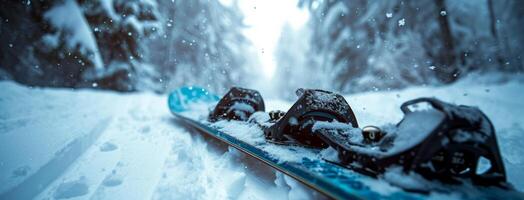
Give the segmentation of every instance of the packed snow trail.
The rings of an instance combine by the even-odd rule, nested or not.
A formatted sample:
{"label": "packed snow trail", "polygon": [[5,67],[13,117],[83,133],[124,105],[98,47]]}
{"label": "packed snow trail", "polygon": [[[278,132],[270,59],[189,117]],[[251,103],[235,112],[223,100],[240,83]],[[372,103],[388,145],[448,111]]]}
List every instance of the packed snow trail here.
{"label": "packed snow trail", "polygon": [[[247,157],[235,150],[184,128],[173,119],[166,106],[166,97],[149,93],[127,94],[89,90],[53,89],[30,88],[6,81],[0,83],[0,199],[189,199],[299,199],[321,197],[287,177]],[[395,123],[403,117],[398,106],[406,100],[422,96],[435,96],[446,101],[480,107],[493,120],[509,179],[520,191],[524,190],[524,138],[524,117],[524,95],[522,91],[524,83],[515,81],[505,84],[471,84],[466,82],[444,87],[420,87],[399,91],[363,93],[346,97],[361,125]],[[289,102],[266,100],[268,109],[288,110]],[[372,182],[374,186],[386,193],[396,189],[386,183]],[[436,198],[451,198],[448,196],[432,195]]]}
{"label": "packed snow trail", "polygon": [[85,90],[75,91],[64,89],[32,89],[9,82],[0,82],[0,118],[1,122],[0,147],[0,199],[189,199],[282,199],[311,197],[318,194],[301,186],[294,181],[255,161],[248,159],[236,150],[218,146],[208,139],[204,139],[198,134],[193,134],[178,125],[167,109],[165,96],[150,94],[135,94],[121,95],[116,93]]}

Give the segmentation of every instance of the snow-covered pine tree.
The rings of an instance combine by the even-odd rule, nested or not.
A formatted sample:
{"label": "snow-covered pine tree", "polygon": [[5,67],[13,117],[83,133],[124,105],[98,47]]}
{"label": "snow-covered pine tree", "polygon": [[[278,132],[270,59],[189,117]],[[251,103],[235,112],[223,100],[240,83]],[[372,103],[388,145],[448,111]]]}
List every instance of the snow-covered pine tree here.
{"label": "snow-covered pine tree", "polygon": [[[313,55],[311,64],[323,73],[327,75],[326,79],[334,89],[346,92],[364,91],[405,87],[412,84],[426,84],[435,82],[435,72],[429,55],[425,53],[428,46],[433,45],[433,48],[440,48],[439,44],[429,38],[436,33],[436,15],[432,16],[433,11],[418,8],[428,6],[427,2],[417,1],[412,2],[396,1],[388,1],[379,3],[366,1],[312,1],[302,1],[302,6],[308,7],[312,14],[310,25],[313,30],[312,42],[313,48],[309,54]],[[425,20],[429,24],[424,31],[419,29],[416,24]]]}
{"label": "snow-covered pine tree", "polygon": [[458,63],[461,67],[461,71],[466,72],[472,71],[489,72],[494,71],[517,72],[524,70],[523,60],[524,54],[524,47],[520,44],[524,43],[524,26],[519,24],[524,24],[524,2],[513,0],[499,0],[495,1],[488,0],[480,2],[468,1],[447,1],[449,19],[456,45]]}
{"label": "snow-covered pine tree", "polygon": [[230,5],[225,5],[217,0],[195,0],[191,1],[179,0],[172,1],[162,1],[159,7],[163,20],[164,35],[156,38],[150,45],[153,51],[152,60],[154,64],[160,66],[166,90],[183,85],[200,85],[218,92],[224,91],[234,84],[244,84],[249,75],[247,53],[251,52],[248,47],[249,43],[241,32],[244,27],[243,18],[235,2]]}
{"label": "snow-covered pine tree", "polygon": [[1,66],[5,68],[11,75],[13,79],[19,82],[31,85],[48,86],[75,87],[82,82],[82,73],[86,68],[97,64],[97,49],[87,24],[78,5],[73,1],[21,1],[13,2],[8,6],[2,6],[1,10],[2,22],[1,38],[7,46],[2,48]]}
{"label": "snow-covered pine tree", "polygon": [[147,57],[146,51],[143,47],[148,37],[158,30],[156,2],[147,0],[135,0],[131,1],[117,0],[99,0],[95,1],[75,0],[58,0],[54,1],[30,1],[12,2],[12,6],[2,7],[1,11],[2,23],[1,34],[5,44],[11,44],[9,48],[2,48],[2,58],[1,65],[17,81],[31,85],[69,87],[89,87],[94,86],[125,91],[155,87],[155,69],[146,63]]}
{"label": "snow-covered pine tree", "polygon": [[96,38],[97,44],[105,67],[101,68],[96,67],[86,73],[84,77],[88,80],[96,82],[101,87],[126,91],[146,89],[159,90],[159,76],[155,68],[147,63],[148,57],[148,52],[145,46],[147,40],[153,35],[159,32],[160,26],[156,2],[152,0],[102,0],[98,1],[82,0],[78,0],[83,9],[86,18]]}
{"label": "snow-covered pine tree", "polygon": [[[311,59],[311,65],[321,74],[325,75],[325,81],[335,89],[350,92],[406,87],[412,85],[450,83],[465,74],[475,71],[504,70],[513,67],[502,67],[500,63],[509,63],[505,60],[514,59],[512,66],[522,62],[521,56],[515,55],[509,58],[502,58],[496,55],[508,55],[508,53],[499,53],[503,48],[506,52],[521,48],[519,47],[496,48],[497,41],[494,35],[510,35],[512,41],[521,41],[517,35],[522,35],[523,31],[515,26],[520,12],[515,11],[521,4],[510,0],[498,2],[494,11],[496,21],[496,34],[494,34],[490,25],[489,4],[485,2],[481,4],[475,1],[453,1],[437,0],[403,1],[399,0],[380,2],[360,0],[341,1],[329,0],[322,1],[314,0],[301,0],[301,6],[306,7],[311,11],[310,26],[313,32],[311,42],[313,46],[308,54]],[[510,12],[503,12],[501,8],[506,6]],[[499,43],[505,44],[502,38]]]}

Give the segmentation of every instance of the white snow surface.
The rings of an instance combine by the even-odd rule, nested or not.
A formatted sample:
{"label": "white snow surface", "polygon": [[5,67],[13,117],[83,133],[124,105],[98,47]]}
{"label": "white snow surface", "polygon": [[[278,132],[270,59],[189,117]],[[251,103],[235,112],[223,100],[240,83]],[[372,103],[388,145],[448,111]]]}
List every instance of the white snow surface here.
{"label": "white snow surface", "polygon": [[132,94],[121,94],[91,90],[51,89],[29,88],[12,82],[2,81],[0,85],[0,199],[184,199],[286,199],[317,198],[318,194],[287,178],[280,177],[270,168],[248,159],[237,150],[221,146],[202,138],[200,134],[192,134],[177,124],[167,107],[166,97],[150,93]]}
{"label": "white snow surface", "polygon": [[[64,198],[79,199],[294,199],[320,198],[317,194],[288,177],[249,159],[233,148],[228,148],[204,138],[200,134],[190,133],[176,122],[167,109],[166,97],[150,93],[124,94],[91,90],[51,89],[31,88],[8,81],[0,81],[0,199],[60,199]],[[421,96],[434,96],[453,103],[478,106],[492,121],[497,131],[498,144],[502,152],[509,180],[519,190],[524,190],[524,126],[524,95],[522,91],[524,81],[514,81],[506,83],[476,84],[472,82],[460,82],[447,87],[419,87],[398,91],[362,93],[345,97],[353,109],[361,127],[368,125],[379,125],[398,122],[402,117],[399,107],[402,102]],[[260,134],[249,124],[228,127],[225,122],[217,122],[225,124],[221,128],[250,134],[236,136],[253,144],[261,141]],[[398,191],[398,187],[373,179],[364,179],[364,184],[376,188],[377,192],[385,195]],[[287,110],[292,103],[278,100],[266,100],[267,109]],[[290,160],[296,159],[291,152],[283,152],[273,145],[266,145],[266,150]],[[430,197],[436,199],[453,198],[455,194],[445,195],[433,192]],[[395,172],[385,178],[395,178]],[[297,147],[294,151],[303,151]],[[310,152],[309,156],[318,156]]]}

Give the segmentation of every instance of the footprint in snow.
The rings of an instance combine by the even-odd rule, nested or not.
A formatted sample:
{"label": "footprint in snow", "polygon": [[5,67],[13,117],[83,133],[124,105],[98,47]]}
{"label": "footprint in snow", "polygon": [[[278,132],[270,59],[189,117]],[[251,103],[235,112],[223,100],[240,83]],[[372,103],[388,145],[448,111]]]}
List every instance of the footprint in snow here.
{"label": "footprint in snow", "polygon": [[149,133],[151,128],[149,127],[151,126],[145,126],[141,128],[140,131],[141,133],[145,134]]}
{"label": "footprint in snow", "polygon": [[30,170],[30,167],[28,166],[22,166],[18,168],[14,170],[13,169],[12,176],[12,177],[16,178],[17,177],[22,177],[27,175]]}
{"label": "footprint in snow", "polygon": [[74,181],[64,182],[63,183],[59,185],[54,194],[54,198],[57,199],[65,199],[69,198],[82,196],[88,193],[88,187],[86,179],[83,176],[79,179]]}
{"label": "footprint in snow", "polygon": [[118,147],[118,146],[110,142],[107,142],[103,143],[100,147],[100,151],[105,152],[116,150]]}
{"label": "footprint in snow", "polygon": [[113,174],[108,175],[104,180],[103,183],[104,186],[109,187],[114,187],[119,185],[122,184],[123,180],[121,176],[113,173]]}

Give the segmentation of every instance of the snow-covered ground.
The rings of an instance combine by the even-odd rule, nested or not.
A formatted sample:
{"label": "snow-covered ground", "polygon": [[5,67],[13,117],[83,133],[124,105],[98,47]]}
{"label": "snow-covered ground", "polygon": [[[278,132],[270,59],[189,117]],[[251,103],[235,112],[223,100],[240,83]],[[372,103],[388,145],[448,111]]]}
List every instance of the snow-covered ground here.
{"label": "snow-covered ground", "polygon": [[226,199],[234,197],[245,199],[286,199],[290,194],[298,197],[312,192],[304,192],[302,187],[292,187],[297,183],[267,168],[256,166],[261,164],[247,160],[235,150],[207,142],[197,134],[188,133],[185,129],[176,124],[168,110],[165,97],[153,94],[136,94],[122,95],[114,93],[87,90],[75,91],[64,89],[32,89],[10,82],[0,82],[0,199],[63,199],[67,198],[80,199]]}
{"label": "snow-covered ground", "polygon": [[[65,198],[84,199],[226,199],[234,198],[247,199],[301,199],[319,196],[296,182],[244,156],[235,150],[224,146],[186,130],[173,119],[166,106],[166,97],[149,93],[127,94],[89,90],[51,89],[28,88],[12,82],[0,82],[0,199],[61,199]],[[520,191],[524,190],[524,141],[522,137],[524,133],[524,98],[522,81],[514,81],[507,83],[478,84],[473,81],[464,81],[451,86],[441,87],[419,87],[399,91],[364,93],[345,97],[356,113],[360,125],[395,123],[403,117],[398,106],[406,100],[421,96],[435,96],[450,102],[478,106],[491,118],[497,130],[498,141],[504,158],[509,179]],[[286,110],[290,103],[276,100],[266,100],[268,109]]]}

